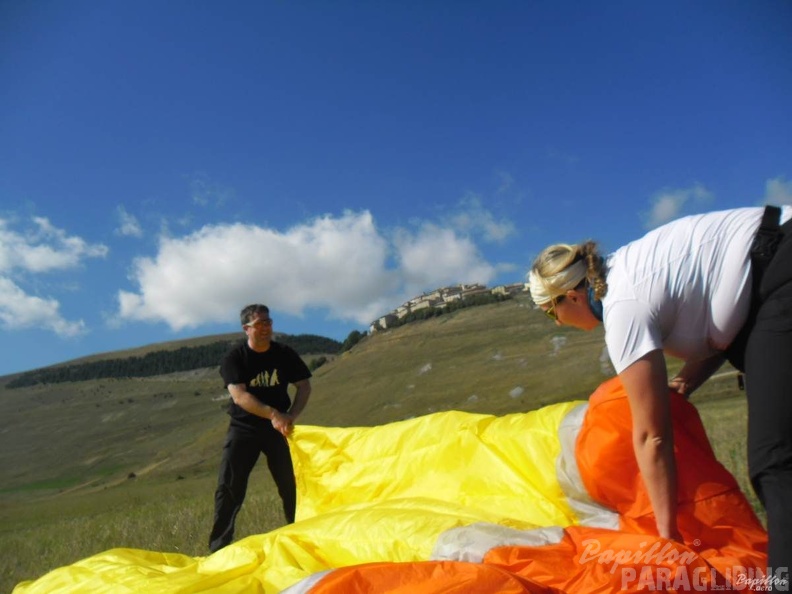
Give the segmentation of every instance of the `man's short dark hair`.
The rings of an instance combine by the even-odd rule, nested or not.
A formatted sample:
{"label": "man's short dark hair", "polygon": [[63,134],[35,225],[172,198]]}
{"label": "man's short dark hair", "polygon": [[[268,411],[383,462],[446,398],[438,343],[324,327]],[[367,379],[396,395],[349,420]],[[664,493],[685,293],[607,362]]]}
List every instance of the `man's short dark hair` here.
{"label": "man's short dark hair", "polygon": [[255,316],[257,314],[269,314],[269,309],[266,305],[260,304],[252,304],[248,305],[241,310],[240,315],[241,325],[245,325],[251,321]]}

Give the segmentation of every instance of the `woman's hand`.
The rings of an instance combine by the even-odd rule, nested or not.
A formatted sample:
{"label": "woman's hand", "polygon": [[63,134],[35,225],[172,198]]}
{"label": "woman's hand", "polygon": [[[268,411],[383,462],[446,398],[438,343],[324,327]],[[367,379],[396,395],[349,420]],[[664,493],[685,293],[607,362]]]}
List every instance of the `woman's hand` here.
{"label": "woman's hand", "polygon": [[688,398],[690,392],[689,385],[687,381],[683,378],[679,376],[676,376],[670,380],[669,379],[668,387],[678,393]]}
{"label": "woman's hand", "polygon": [[687,398],[710,377],[716,371],[723,365],[725,359],[720,353],[709,358],[697,361],[688,361],[676,376],[671,379],[668,384],[669,388],[681,394]]}

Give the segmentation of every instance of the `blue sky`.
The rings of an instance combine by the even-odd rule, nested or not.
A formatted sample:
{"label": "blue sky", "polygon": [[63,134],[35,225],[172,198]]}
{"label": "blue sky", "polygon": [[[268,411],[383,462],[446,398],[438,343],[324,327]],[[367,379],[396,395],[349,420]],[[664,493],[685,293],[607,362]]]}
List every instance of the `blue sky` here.
{"label": "blue sky", "polygon": [[320,334],[341,340],[414,295],[456,282],[521,283],[533,258],[546,244],[596,239],[609,251],[661,223],[686,214],[748,205],[792,203],[792,3],[784,0],[653,2],[424,1],[418,2],[187,1],[41,0],[0,4],[0,376],[89,355],[182,338],[238,330],[238,310],[249,302],[269,304],[279,332]]}

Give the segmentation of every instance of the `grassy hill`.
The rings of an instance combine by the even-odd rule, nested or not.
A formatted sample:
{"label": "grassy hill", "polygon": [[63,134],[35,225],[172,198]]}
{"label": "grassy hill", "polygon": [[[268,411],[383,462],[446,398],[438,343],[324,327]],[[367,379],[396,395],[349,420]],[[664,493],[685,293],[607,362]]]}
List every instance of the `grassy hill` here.
{"label": "grassy hill", "polygon": [[[8,591],[20,580],[34,578],[50,569],[113,547],[131,547],[205,555],[215,477],[227,418],[223,409],[227,398],[216,367],[155,377],[52,384],[11,390],[5,386],[12,377],[0,378],[0,527],[0,591]],[[370,426],[448,409],[497,414],[531,410],[553,402],[586,398],[598,384],[611,375],[601,330],[588,333],[555,327],[523,297],[495,304],[470,308],[372,335],[314,372],[312,397],[300,423],[333,426]],[[749,491],[745,476],[745,402],[728,371],[713,379],[695,397],[719,457]],[[275,528],[281,522],[277,499],[262,463],[251,482],[250,494],[238,522],[238,537]],[[215,339],[214,337],[167,343],[170,349]],[[127,353],[140,356],[141,348]]]}

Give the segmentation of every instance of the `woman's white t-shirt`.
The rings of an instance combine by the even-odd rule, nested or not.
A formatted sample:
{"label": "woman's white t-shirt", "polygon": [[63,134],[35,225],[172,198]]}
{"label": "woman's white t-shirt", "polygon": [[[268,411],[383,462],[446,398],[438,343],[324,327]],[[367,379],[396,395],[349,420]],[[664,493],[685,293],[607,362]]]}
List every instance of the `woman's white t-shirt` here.
{"label": "woman's white t-shirt", "polygon": [[[641,357],[654,350],[663,349],[667,354],[687,361],[705,359],[728,347],[746,319],[750,303],[751,282],[749,250],[763,215],[763,207],[720,211],[678,219],[656,229],[641,238],[619,249],[608,258],[607,294],[603,301],[603,320],[608,351],[616,372],[620,373]],[[792,207],[787,206],[782,209],[782,223],[792,218]]]}

